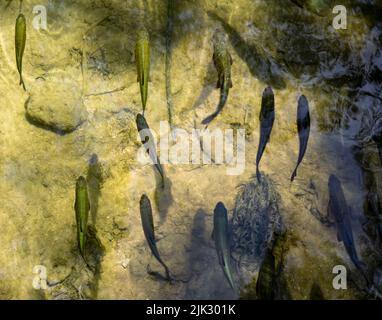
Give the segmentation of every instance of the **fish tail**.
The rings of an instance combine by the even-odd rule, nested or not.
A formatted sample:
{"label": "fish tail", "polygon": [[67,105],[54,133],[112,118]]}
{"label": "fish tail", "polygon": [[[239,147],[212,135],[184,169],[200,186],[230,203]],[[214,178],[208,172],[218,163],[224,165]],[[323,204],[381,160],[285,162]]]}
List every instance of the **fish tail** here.
{"label": "fish tail", "polygon": [[22,86],[24,90],[25,92],[26,90],[25,84],[23,80],[22,75],[20,75],[20,78],[19,85],[23,85]]}
{"label": "fish tail", "polygon": [[293,172],[291,176],[291,181],[292,183],[297,175],[297,167],[296,167]]}
{"label": "fish tail", "polygon": [[214,113],[205,118],[202,122],[203,125],[208,125],[212,120],[216,118],[216,117],[219,113],[219,111],[215,111]]}
{"label": "fish tail", "polygon": [[260,183],[261,175],[259,170],[259,166],[257,163],[256,168],[256,176],[259,183]]}
{"label": "fish tail", "polygon": [[161,186],[163,190],[165,187],[165,180],[163,174],[161,176]]}
{"label": "fish tail", "polygon": [[220,99],[219,104],[217,109],[220,110],[223,108],[227,101],[230,84],[230,81],[226,80],[225,81],[221,90],[220,97]]}
{"label": "fish tail", "polygon": [[172,277],[171,277],[169,268],[163,263],[163,267],[164,265],[167,280],[170,281],[172,280]]}
{"label": "fish tail", "polygon": [[222,110],[227,101],[228,96],[229,88],[231,84],[230,79],[225,79],[222,88],[221,87],[220,98],[219,103],[217,108],[216,111],[207,117],[202,121],[202,124],[207,125],[213,120],[217,117]]}

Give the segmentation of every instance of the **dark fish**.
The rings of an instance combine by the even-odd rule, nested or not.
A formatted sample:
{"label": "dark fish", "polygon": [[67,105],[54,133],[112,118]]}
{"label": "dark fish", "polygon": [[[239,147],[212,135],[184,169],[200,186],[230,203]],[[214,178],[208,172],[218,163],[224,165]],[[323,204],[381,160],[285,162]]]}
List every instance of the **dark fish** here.
{"label": "dark fish", "polygon": [[309,105],[306,98],[303,94],[299,99],[298,103],[297,120],[297,125],[300,145],[299,150],[299,154],[297,164],[293,172],[291,177],[291,181],[293,181],[297,174],[298,167],[302,161],[306,151],[308,143],[310,131],[310,122]]}
{"label": "dark fish", "polygon": [[85,257],[85,251],[87,235],[87,228],[88,218],[90,207],[87,186],[87,182],[84,177],[80,176],[77,180],[76,185],[75,199],[75,203],[74,207],[76,216],[77,230],[78,246],[81,254],[84,259]]}
{"label": "dark fish", "polygon": [[256,159],[256,174],[258,181],[260,181],[260,177],[259,164],[263,154],[266,146],[269,140],[270,136],[272,130],[275,117],[275,112],[274,108],[275,106],[274,99],[274,95],[271,87],[267,87],[263,92],[261,109],[260,114],[260,137],[259,146]]}
{"label": "dark fish", "polygon": [[150,201],[148,197],[143,193],[140,200],[140,211],[143,230],[147,241],[151,251],[154,256],[160,264],[164,267],[166,274],[167,279],[169,280],[171,279],[169,270],[165,263],[164,263],[160,257],[156,244],[153,220],[152,209]]}
{"label": "dark fish", "polygon": [[277,89],[281,89],[286,87],[285,81],[284,79],[286,74],[285,67],[277,62],[276,59],[269,55],[269,53],[264,51],[261,45],[248,43],[241,35],[238,31],[228,24],[226,19],[224,19],[213,12],[209,11],[206,13],[213,19],[220,22],[228,36],[231,44],[236,53],[246,64],[251,74],[259,80]]}
{"label": "dark fish", "polygon": [[352,231],[351,220],[350,221],[351,209],[347,205],[346,201],[341,184],[339,180],[336,176],[332,174],[329,178],[328,184],[329,188],[329,192],[328,215],[334,217],[336,227],[337,231],[337,237],[338,241],[343,242],[346,250],[351,260],[358,269],[363,272],[365,265],[359,259],[356,250]]}
{"label": "dark fish", "polygon": [[228,221],[227,210],[222,202],[219,202],[216,206],[214,210],[214,227],[212,237],[214,240],[219,262],[228,281],[232,289],[236,291],[233,281],[231,270],[231,256],[229,240],[229,226]]}
{"label": "dark fish", "polygon": [[154,137],[152,135],[149,127],[143,115],[139,114],[137,114],[136,121],[138,131],[140,135],[142,144],[147,146],[147,151],[150,156],[150,157],[161,176],[162,182],[162,188],[164,188],[164,172],[159,159],[156,153],[156,149],[154,141]]}
{"label": "dark fish", "polygon": [[139,83],[141,96],[141,100],[143,109],[143,115],[145,111],[148,93],[148,86],[150,66],[150,50],[149,37],[148,33],[145,29],[141,29],[138,35],[138,38],[135,49],[135,56],[137,72],[137,80]]}
{"label": "dark fish", "polygon": [[231,66],[233,62],[230,54],[228,51],[226,39],[225,40],[224,35],[219,32],[215,34],[214,41],[214,49],[213,58],[214,64],[217,70],[218,74],[217,88],[220,88],[220,99],[216,111],[203,120],[201,124],[207,125],[221,112],[225,105],[228,98],[229,89],[232,88],[231,70]]}
{"label": "dark fish", "polygon": [[16,19],[15,32],[15,48],[16,58],[17,68],[20,76],[20,80],[19,85],[22,85],[24,90],[26,90],[22,75],[22,64],[23,56],[25,48],[26,40],[26,21],[25,17],[21,12]]}

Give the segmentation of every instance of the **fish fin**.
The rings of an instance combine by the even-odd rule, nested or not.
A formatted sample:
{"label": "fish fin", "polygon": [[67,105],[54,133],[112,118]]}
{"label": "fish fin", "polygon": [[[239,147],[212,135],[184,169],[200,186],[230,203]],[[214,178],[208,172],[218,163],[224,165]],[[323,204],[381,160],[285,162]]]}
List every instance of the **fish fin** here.
{"label": "fish fin", "polygon": [[256,176],[259,183],[260,183],[261,176],[260,171],[257,165],[256,170]]}
{"label": "fish fin", "polygon": [[207,125],[218,115],[218,112],[214,112],[214,113],[207,117],[202,121],[202,124]]}
{"label": "fish fin", "polygon": [[22,77],[23,76],[20,76],[20,80],[19,85],[23,85],[22,86],[25,92],[26,90],[25,84]]}
{"label": "fish fin", "polygon": [[296,167],[292,174],[291,179],[291,181],[292,183],[297,175],[297,167]]}
{"label": "fish fin", "polygon": [[224,259],[223,254],[218,254],[218,256],[219,264],[224,268],[226,265]]}

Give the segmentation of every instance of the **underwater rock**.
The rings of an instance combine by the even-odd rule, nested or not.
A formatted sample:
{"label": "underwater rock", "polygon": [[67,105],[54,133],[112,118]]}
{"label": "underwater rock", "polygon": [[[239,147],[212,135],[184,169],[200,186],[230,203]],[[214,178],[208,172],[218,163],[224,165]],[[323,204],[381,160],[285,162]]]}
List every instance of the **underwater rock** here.
{"label": "underwater rock", "polygon": [[282,229],[282,225],[278,207],[278,196],[271,181],[266,176],[262,176],[261,184],[253,181],[243,186],[236,199],[235,208],[233,213],[232,226],[233,238],[234,246],[233,250],[240,256],[245,256],[254,258],[260,262],[263,258],[266,250],[275,230],[279,231]]}
{"label": "underwater rock", "polygon": [[373,280],[374,285],[379,292],[382,292],[382,268],[377,268],[374,273]]}
{"label": "underwater rock", "polygon": [[289,241],[287,232],[283,232],[282,234],[275,232],[274,235],[273,240],[269,246],[266,253],[258,274],[257,279],[254,277],[251,282],[247,284],[241,294],[241,299],[258,299],[263,300],[286,299],[290,299],[290,296],[286,280],[283,274],[284,266],[284,258],[289,248]]}
{"label": "underwater rock", "polygon": [[32,89],[30,97],[25,104],[27,120],[37,126],[50,130],[59,134],[65,134],[73,131],[86,120],[87,114],[86,110],[83,104],[81,90],[74,82],[60,82],[38,81],[36,85]]}
{"label": "underwater rock", "polygon": [[272,248],[268,249],[267,253],[260,269],[258,279],[256,285],[256,291],[258,299],[267,300],[273,300],[278,294],[278,278],[280,277],[283,263],[283,256],[285,244],[285,235],[279,235],[277,234]]}
{"label": "underwater rock", "polygon": [[[279,211],[278,203],[279,197],[272,183],[268,177],[263,175],[260,183],[254,180],[243,186],[241,190],[237,196],[232,221],[232,253],[234,260],[238,262],[238,273],[243,282],[250,285],[258,272],[269,249],[273,247],[274,234],[282,234],[284,228]],[[254,295],[250,294],[251,298]]]}

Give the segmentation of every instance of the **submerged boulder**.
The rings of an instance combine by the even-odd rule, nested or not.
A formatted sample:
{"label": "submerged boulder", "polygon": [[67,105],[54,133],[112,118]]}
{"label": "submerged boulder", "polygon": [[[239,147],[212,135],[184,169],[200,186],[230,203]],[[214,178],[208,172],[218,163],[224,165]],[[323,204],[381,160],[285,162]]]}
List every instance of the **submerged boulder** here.
{"label": "submerged boulder", "polygon": [[278,196],[271,181],[264,175],[259,184],[256,179],[243,186],[236,198],[235,208],[233,212],[232,225],[234,247],[233,250],[236,254],[258,262],[262,260],[275,230],[281,231],[282,227],[281,218],[278,206]]}
{"label": "submerged boulder", "polygon": [[235,259],[239,264],[238,270],[240,278],[244,280],[244,283],[251,283],[259,271],[265,260],[268,263],[264,270],[271,273],[264,272],[264,280],[275,281],[273,271],[280,269],[279,262],[281,259],[279,250],[273,250],[276,236],[284,233],[284,228],[282,222],[278,204],[279,197],[272,183],[268,177],[262,176],[260,184],[256,179],[242,186],[241,190],[237,196],[232,221],[232,233],[233,239],[232,253]]}
{"label": "submerged boulder", "polygon": [[54,81],[38,81],[32,89],[30,96],[25,105],[27,119],[32,123],[43,128],[53,131],[59,134],[65,134],[73,131],[86,120],[87,113],[82,100],[82,94],[80,88],[75,82],[65,81],[60,82]]}

